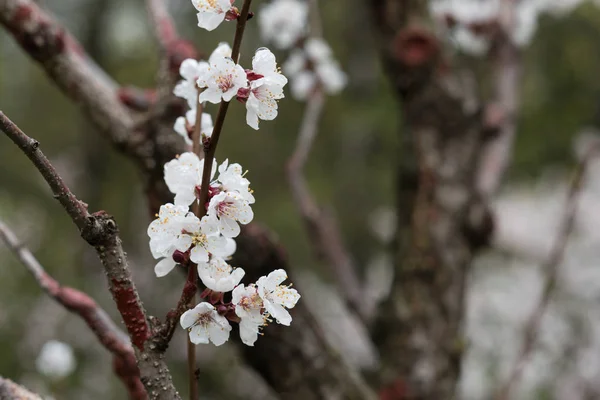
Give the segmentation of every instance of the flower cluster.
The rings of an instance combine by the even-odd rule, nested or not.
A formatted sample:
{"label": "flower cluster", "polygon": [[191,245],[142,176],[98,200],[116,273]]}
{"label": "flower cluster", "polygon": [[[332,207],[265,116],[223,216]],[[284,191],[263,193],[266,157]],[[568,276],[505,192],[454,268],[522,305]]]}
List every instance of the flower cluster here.
{"label": "flower cluster", "polygon": [[307,2],[302,0],[275,0],[264,6],[259,17],[262,37],[266,40],[274,43],[277,48],[284,50],[290,50],[289,59],[283,64],[283,71],[291,78],[291,93],[298,100],[305,100],[320,87],[326,93],[332,95],[339,93],[346,86],[347,78],[334,57],[330,47],[323,39],[310,37],[307,27],[308,21],[309,6]]}
{"label": "flower cluster", "polygon": [[[177,119],[174,129],[185,138],[187,143],[191,144],[191,135],[195,128],[196,118],[196,110],[198,102],[206,102],[217,104],[223,101],[229,102],[235,97],[247,107],[247,124],[258,131],[260,120],[272,120],[277,116],[278,110],[277,101],[284,97],[283,88],[288,82],[277,66],[275,57],[271,51],[265,48],[258,49],[253,57],[251,70],[246,70],[231,59],[231,49],[227,43],[221,43],[211,55],[207,61],[186,60],[181,64],[180,73],[184,79],[178,83],[174,90],[174,95],[186,99],[191,110],[185,116]],[[203,114],[201,120],[201,139],[206,140],[212,133],[212,120],[209,114]]]}
{"label": "flower cluster", "polygon": [[[294,307],[300,296],[297,291],[281,284],[287,277],[285,271],[279,270],[259,279],[256,284],[245,286],[240,283],[245,274],[243,268],[234,268],[226,262],[236,249],[234,238],[240,234],[240,226],[251,222],[254,216],[251,206],[255,201],[249,182],[239,164],[231,164],[226,160],[210,172],[209,201],[204,205],[207,214],[200,219],[188,208],[199,200],[204,164],[195,153],[187,152],[164,165],[165,181],[169,189],[175,196],[174,204],[164,204],[156,218],[149,226],[150,248],[153,256],[160,261],[154,266],[157,277],[164,277],[179,264],[187,265],[191,262],[197,265],[198,276],[207,289],[202,296],[208,300],[183,314],[180,324],[190,331],[190,338],[195,343],[206,343],[210,341],[216,345],[221,345],[228,339],[231,328],[229,321],[239,322],[242,341],[248,345],[253,345],[257,338],[259,329],[273,318],[279,323],[289,325],[292,319],[286,309]],[[222,294],[233,291],[232,300],[226,303]]]}
{"label": "flower cluster", "polygon": [[[245,285],[240,283],[246,272],[241,268],[235,268],[228,263],[236,248],[235,238],[241,233],[241,225],[249,224],[254,216],[252,205],[256,202],[242,166],[227,160],[218,165],[215,159],[200,159],[196,152],[185,152],[164,165],[165,183],[174,196],[174,202],[162,206],[147,230],[153,257],[158,260],[154,270],[157,277],[164,277],[178,265],[197,269],[198,277],[206,288],[200,296],[205,300],[181,315],[180,325],[188,330],[190,339],[195,344],[211,342],[218,346],[227,342],[232,328],[230,322],[238,322],[242,343],[253,346],[262,327],[272,321],[289,326],[292,318],[287,309],[293,308],[300,297],[297,291],[282,283],[288,278],[286,272],[280,269],[258,279],[256,283]],[[228,43],[220,43],[206,62],[187,58],[180,66],[181,80],[174,89],[174,94],[186,100],[190,109],[175,121],[174,130],[190,145],[198,144],[191,141],[198,136],[207,154],[215,154],[211,142],[215,128],[210,114],[199,114],[199,104],[204,111],[204,103],[228,102],[235,98],[246,106],[246,119],[249,126],[258,130],[260,120],[273,120],[278,114],[278,100],[284,97],[283,90],[288,81],[278,68],[274,54],[266,48],[258,48],[252,60],[252,69],[245,70],[238,62]],[[198,26],[212,31],[224,21],[238,19],[241,15],[231,0],[191,0],[198,13]]]}
{"label": "flower cluster", "polygon": [[347,78],[345,73],[341,69],[338,63],[334,58],[330,47],[324,40],[316,38],[309,38],[304,42],[303,46],[292,51],[288,59],[283,66],[285,73],[289,75],[292,79],[291,88],[292,95],[299,100],[306,100],[317,87],[321,87],[325,93],[332,95],[336,94],[342,91],[347,83]]}

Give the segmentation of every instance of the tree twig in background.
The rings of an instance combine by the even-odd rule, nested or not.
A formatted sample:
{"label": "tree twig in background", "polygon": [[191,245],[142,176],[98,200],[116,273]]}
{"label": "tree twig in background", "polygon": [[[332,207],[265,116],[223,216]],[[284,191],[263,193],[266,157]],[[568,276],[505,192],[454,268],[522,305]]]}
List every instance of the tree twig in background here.
{"label": "tree twig in background", "polygon": [[103,309],[88,295],[76,289],[62,285],[48,274],[29,249],[22,244],[14,233],[0,220],[0,238],[33,276],[40,287],[51,297],[68,310],[82,318],[104,347],[114,355],[115,372],[127,387],[130,398],[134,400],[143,400],[147,398],[146,392],[142,384],[134,353],[127,335],[118,328]]}
{"label": "tree twig in background", "polygon": [[128,141],[133,124],[133,119],[117,98],[116,92],[117,86],[85,53],[77,40],[49,14],[31,0],[0,0],[0,23],[10,32],[25,51],[40,64],[54,82],[80,105],[89,117],[110,140],[122,146]]}
{"label": "tree twig in background", "polygon": [[327,215],[321,210],[312,196],[306,182],[303,171],[316,136],[318,132],[318,124],[323,109],[325,96],[322,90],[318,89],[307,102],[306,108],[299,131],[295,149],[287,164],[287,174],[294,201],[307,227],[308,234],[317,253],[324,256],[327,262],[333,270],[339,288],[345,299],[356,311],[361,317],[365,317],[364,301],[362,301],[361,285],[352,259],[345,247],[339,230],[331,216]]}
{"label": "tree twig in background", "polygon": [[146,0],[146,6],[148,14],[150,18],[150,23],[153,28],[156,39],[160,46],[162,52],[167,53],[174,42],[179,39],[175,26],[175,24],[167,9],[167,0]]}
{"label": "tree twig in background", "polygon": [[513,388],[518,385],[524,368],[535,346],[542,319],[548,306],[557,283],[559,269],[564,257],[569,238],[574,228],[580,195],[586,175],[588,163],[597,155],[598,149],[595,145],[581,159],[577,165],[567,195],[566,204],[556,240],[547,261],[542,266],[545,276],[540,298],[524,326],[521,346],[514,364],[510,371],[505,383],[501,385],[495,398],[499,400],[509,400]]}
{"label": "tree twig in background", "polygon": [[[295,148],[287,164],[287,175],[294,202],[305,223],[310,240],[318,256],[324,257],[329,266],[333,269],[334,278],[341,293],[346,301],[362,319],[367,318],[365,304],[362,300],[363,294],[356,267],[350,254],[346,248],[340,231],[335,219],[319,207],[311,193],[304,176],[304,168],[306,164],[319,128],[319,124],[325,101],[325,93],[321,87],[317,86],[314,91],[306,102],[306,106],[299,130]],[[311,37],[320,37],[322,33],[322,24],[318,0],[309,0],[309,21]]]}
{"label": "tree twig in background", "polygon": [[519,105],[519,92],[522,73],[522,63],[520,50],[514,42],[512,38],[515,28],[517,2],[512,0],[503,0],[501,4],[498,23],[494,33],[490,56],[494,71],[494,94],[496,102],[486,105],[486,117],[484,123],[484,127],[492,137],[487,138],[481,153],[480,166],[477,177],[478,190],[486,198],[494,195],[498,190],[512,157],[512,150],[516,134],[516,122]]}
{"label": "tree twig in background", "polygon": [[104,267],[111,293],[127,329],[136,353],[142,381],[148,393],[156,393],[156,400],[176,399],[180,398],[174,386],[162,354],[153,339],[151,333],[153,329],[138,294],[137,289],[132,279],[126,255],[123,249],[117,226],[113,218],[102,211],[90,215],[85,207],[71,192],[39,148],[39,143],[22,132],[13,122],[0,112],[0,128],[33,162],[80,231],[81,235],[96,251]]}
{"label": "tree twig in background", "polygon": [[8,379],[0,377],[0,400],[42,400],[42,397],[29,391],[29,390],[19,385]]}

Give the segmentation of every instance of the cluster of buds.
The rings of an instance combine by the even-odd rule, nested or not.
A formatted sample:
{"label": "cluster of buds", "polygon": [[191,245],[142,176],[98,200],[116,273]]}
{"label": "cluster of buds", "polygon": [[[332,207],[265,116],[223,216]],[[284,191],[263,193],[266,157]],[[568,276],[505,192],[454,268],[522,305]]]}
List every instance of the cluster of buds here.
{"label": "cluster of buds", "polygon": [[[148,229],[151,253],[158,261],[155,267],[156,277],[163,277],[180,265],[189,268],[197,268],[198,277],[206,288],[202,294],[203,301],[180,317],[180,325],[187,330],[192,343],[212,343],[218,346],[228,341],[232,322],[239,323],[242,342],[253,347],[262,327],[272,321],[288,326],[292,319],[287,309],[294,307],[300,297],[296,290],[282,284],[288,277],[284,270],[277,270],[249,285],[240,284],[246,272],[241,268],[235,268],[228,263],[236,249],[235,239],[241,232],[240,226],[250,223],[254,216],[252,208],[255,199],[245,172],[240,164],[225,161],[219,165],[213,159],[211,170],[204,179],[205,160],[192,152],[185,152],[164,165],[165,184],[174,195],[174,202],[163,205]],[[198,104],[227,102],[235,98],[246,106],[248,126],[259,129],[259,120],[273,120],[277,115],[277,100],[283,98],[283,88],[287,83],[287,78],[281,74],[272,51],[265,48],[258,49],[252,60],[252,69],[246,70],[232,58],[232,48],[226,43],[220,43],[206,62],[187,58],[180,66],[181,80],[174,89],[174,94],[186,100],[190,108],[185,115],[177,118],[173,129],[193,148],[196,130],[200,132],[199,139],[205,147],[210,144],[214,129],[211,114],[198,115]],[[198,12],[198,26],[212,31],[224,21],[237,19],[241,15],[231,0],[192,0]]]}
{"label": "cluster of buds", "polygon": [[332,95],[339,93],[347,85],[347,77],[333,56],[331,48],[323,39],[311,37],[308,29],[309,9],[309,3],[303,0],[274,0],[262,8],[259,20],[262,37],[280,49],[290,51],[288,60],[283,64],[283,69],[291,81],[291,94],[298,100],[306,100],[317,90],[322,90],[326,93]]}

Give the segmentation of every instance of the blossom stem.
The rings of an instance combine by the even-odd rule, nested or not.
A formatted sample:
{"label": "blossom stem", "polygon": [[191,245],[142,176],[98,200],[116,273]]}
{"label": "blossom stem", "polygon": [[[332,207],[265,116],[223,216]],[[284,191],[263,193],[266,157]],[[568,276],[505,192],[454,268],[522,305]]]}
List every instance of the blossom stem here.
{"label": "blossom stem", "polygon": [[[197,107],[195,131],[192,138],[193,144],[193,151],[200,159],[204,151],[204,167],[201,185],[201,190],[199,202],[195,204],[193,209],[194,213],[199,219],[206,215],[206,209],[205,205],[208,200],[210,180],[213,161],[221,131],[223,127],[229,104],[229,102],[222,101],[218,111],[212,135],[209,142],[204,146],[201,145],[201,127],[202,113],[203,107],[199,100]],[[245,0],[239,17],[237,23],[232,50],[232,58],[237,64],[239,57],[241,43],[252,0]],[[187,340],[188,372],[190,400],[198,400],[198,381],[195,373],[196,363],[196,359],[195,347],[188,336]],[[196,266],[191,264],[189,276],[194,275],[194,280],[197,280]],[[189,306],[194,307],[195,301],[192,299]]]}
{"label": "blossom stem", "polygon": [[[197,155],[199,159],[203,159],[202,133],[201,135],[202,129],[202,122],[203,106],[202,102],[198,99],[197,105],[195,123],[194,131],[192,135],[193,149],[192,147],[193,152]],[[198,95],[204,90],[199,88]]]}
{"label": "blossom stem", "polygon": [[[204,165],[199,203],[200,212],[196,215],[201,219],[206,213],[206,208],[203,206],[208,202],[209,187],[213,161],[216,150],[227,112],[229,106],[229,102],[221,101],[216,118],[213,131],[210,140],[204,147]],[[252,0],[245,0],[239,17],[237,23],[235,35],[232,50],[232,58],[237,64],[239,57],[241,44]]]}

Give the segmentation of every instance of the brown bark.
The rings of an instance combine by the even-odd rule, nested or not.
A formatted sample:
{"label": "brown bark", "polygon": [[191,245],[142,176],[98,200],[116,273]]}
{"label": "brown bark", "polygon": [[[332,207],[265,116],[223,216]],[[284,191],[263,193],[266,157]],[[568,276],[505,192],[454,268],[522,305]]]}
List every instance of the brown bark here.
{"label": "brown bark", "polygon": [[371,4],[379,34],[386,71],[402,103],[401,112],[406,123],[403,134],[408,136],[404,141],[409,144],[401,169],[401,186],[398,194],[399,232],[397,240],[396,272],[390,298],[382,305],[374,330],[374,336],[382,357],[382,373],[378,378],[386,394],[397,393],[390,398],[424,399],[453,399],[460,372],[461,358],[465,344],[462,332],[465,306],[465,282],[475,251],[487,242],[491,227],[491,218],[486,204],[482,201],[475,182],[481,148],[486,141],[482,124],[481,106],[469,106],[469,89],[461,83],[460,75],[446,64],[439,41],[429,27],[426,2],[411,0],[398,1],[372,0]]}

